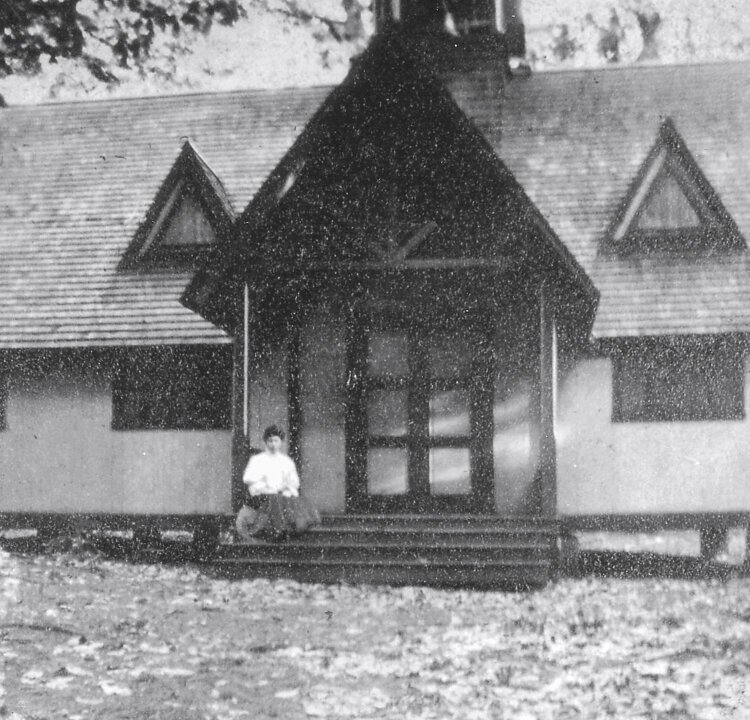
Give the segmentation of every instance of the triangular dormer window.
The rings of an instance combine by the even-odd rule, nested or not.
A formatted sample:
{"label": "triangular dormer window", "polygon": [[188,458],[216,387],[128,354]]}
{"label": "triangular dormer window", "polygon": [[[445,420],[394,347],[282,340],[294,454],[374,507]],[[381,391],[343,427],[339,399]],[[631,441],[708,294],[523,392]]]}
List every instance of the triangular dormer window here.
{"label": "triangular dormer window", "polygon": [[166,267],[181,270],[195,265],[226,233],[233,223],[234,215],[231,205],[221,182],[192,144],[187,141],[159,190],[143,222],[139,227],[131,244],[123,257],[121,266],[125,268],[142,267]]}
{"label": "triangular dormer window", "polygon": [[650,152],[628,194],[609,233],[604,248],[607,252],[624,255],[640,255],[656,253],[699,255],[745,249],[745,242],[719,197],[702,172],[671,120],[667,118],[661,126],[657,141]]}

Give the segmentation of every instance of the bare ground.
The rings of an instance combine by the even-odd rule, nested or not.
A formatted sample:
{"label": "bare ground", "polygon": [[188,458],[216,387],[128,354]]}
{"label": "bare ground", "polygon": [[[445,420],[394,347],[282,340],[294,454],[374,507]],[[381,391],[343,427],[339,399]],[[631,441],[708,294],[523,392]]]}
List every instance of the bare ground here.
{"label": "bare ground", "polygon": [[719,720],[750,718],[750,581],[740,575],[723,580],[581,578],[564,580],[535,593],[520,594],[404,588],[306,585],[289,581],[215,580],[192,567],[112,561],[92,553],[71,552],[56,554],[0,554],[0,655],[2,662],[0,717],[19,719],[99,718],[192,720],[199,718],[399,718],[585,719],[616,718]]}

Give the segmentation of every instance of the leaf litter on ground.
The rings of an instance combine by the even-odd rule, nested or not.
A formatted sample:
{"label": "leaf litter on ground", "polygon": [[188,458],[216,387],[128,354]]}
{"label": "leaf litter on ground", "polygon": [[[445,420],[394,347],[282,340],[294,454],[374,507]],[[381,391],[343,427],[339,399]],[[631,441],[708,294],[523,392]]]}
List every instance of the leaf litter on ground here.
{"label": "leaf litter on ground", "polygon": [[750,717],[750,579],[715,581],[654,579],[624,580],[599,578],[567,579],[532,593],[304,584],[283,580],[220,581],[201,574],[195,567],[136,564],[78,555],[12,555],[0,554],[0,656],[0,706],[6,717],[31,718],[251,718],[448,718],[553,720],[615,718],[741,720]]}

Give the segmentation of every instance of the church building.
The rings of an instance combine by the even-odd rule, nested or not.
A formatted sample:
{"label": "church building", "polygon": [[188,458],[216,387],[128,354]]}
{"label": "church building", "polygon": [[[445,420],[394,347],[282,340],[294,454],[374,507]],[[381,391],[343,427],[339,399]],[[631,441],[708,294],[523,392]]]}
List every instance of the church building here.
{"label": "church building", "polygon": [[713,537],[750,517],[750,426],[746,417],[747,336],[750,331],[750,267],[745,237],[750,225],[746,169],[750,156],[748,63],[626,67],[539,73],[523,71],[524,31],[518,0],[454,3],[384,0],[376,4],[378,32],[340,85],[7,108],[0,110],[2,265],[0,269],[0,522],[7,527],[70,518],[99,527],[188,527],[206,534],[229,524],[243,500],[242,469],[268,423],[284,425],[305,492],[325,516],[321,528],[285,546],[219,546],[219,560],[260,574],[371,581],[538,585],[555,575],[560,536],[581,529],[693,528]]}

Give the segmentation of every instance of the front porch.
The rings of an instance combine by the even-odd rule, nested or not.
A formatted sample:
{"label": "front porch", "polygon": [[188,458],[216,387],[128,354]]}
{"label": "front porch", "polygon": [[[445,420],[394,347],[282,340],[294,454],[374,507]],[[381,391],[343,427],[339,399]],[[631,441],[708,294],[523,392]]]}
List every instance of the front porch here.
{"label": "front porch", "polygon": [[217,561],[227,572],[373,582],[531,586],[545,583],[553,572],[557,546],[554,405],[557,361],[572,358],[587,341],[597,297],[591,282],[484,139],[457,107],[438,79],[394,37],[364,54],[345,83],[328,98],[237,222],[234,233],[192,280],[182,302],[223,328],[235,338],[233,509],[238,510],[243,500],[244,447],[261,448],[263,428],[273,422],[288,429],[289,452],[300,470],[303,491],[327,517],[323,525],[298,541],[283,545],[221,546]]}

